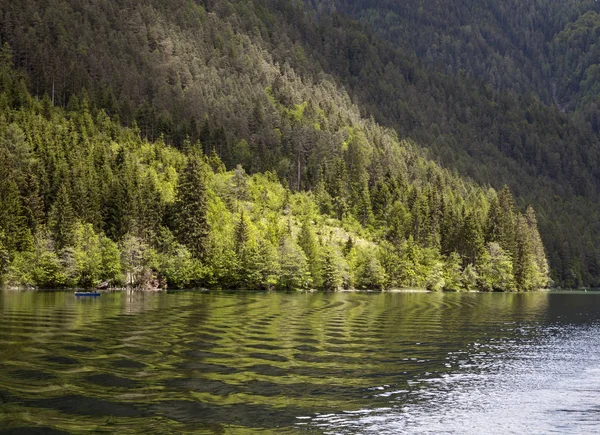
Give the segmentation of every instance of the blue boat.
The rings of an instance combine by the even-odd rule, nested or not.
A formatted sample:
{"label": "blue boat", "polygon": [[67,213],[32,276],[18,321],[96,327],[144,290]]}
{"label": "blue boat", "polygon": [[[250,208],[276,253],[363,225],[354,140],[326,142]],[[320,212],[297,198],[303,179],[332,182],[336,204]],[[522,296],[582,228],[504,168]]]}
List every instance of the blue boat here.
{"label": "blue boat", "polygon": [[99,292],[81,292],[79,291],[74,293],[76,297],[77,296],[100,296],[101,293]]}

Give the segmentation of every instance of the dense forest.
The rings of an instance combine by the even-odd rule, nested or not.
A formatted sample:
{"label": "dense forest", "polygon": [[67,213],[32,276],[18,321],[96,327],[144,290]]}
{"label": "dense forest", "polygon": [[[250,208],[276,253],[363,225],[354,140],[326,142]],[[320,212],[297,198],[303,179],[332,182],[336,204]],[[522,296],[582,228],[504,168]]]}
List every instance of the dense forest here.
{"label": "dense forest", "polygon": [[[379,54],[397,52],[407,65],[416,68],[416,78],[408,86],[419,94],[398,91],[404,84],[389,73],[390,63],[385,64],[385,71],[378,74],[382,78],[373,80],[373,67],[359,67],[359,80],[353,81],[351,72],[345,80],[351,92],[365,102],[378,121],[393,127],[431,149],[438,160],[482,182],[489,182],[496,186],[506,182],[512,187],[519,200],[536,204],[541,213],[541,231],[548,250],[554,278],[561,286],[599,285],[598,173],[597,168],[600,126],[599,59],[598,52],[600,5],[594,0],[520,2],[511,0],[496,2],[485,1],[448,2],[345,0],[312,0],[311,4],[319,14],[342,24],[350,15],[361,23],[360,31],[367,39],[353,32],[351,45],[361,54],[363,62],[373,59],[373,47],[377,47]],[[390,115],[389,108],[408,100],[410,111],[403,107]],[[365,91],[361,85],[368,77],[378,88]]]}
{"label": "dense forest", "polygon": [[511,90],[521,94],[535,93],[545,103],[555,103],[564,108],[582,107],[598,97],[598,89],[592,89],[591,83],[598,60],[598,29],[600,6],[595,0],[562,1],[554,0],[539,0],[535,2],[478,0],[435,2],[426,4],[421,0],[392,1],[388,0],[312,0],[313,7],[321,13],[345,13],[355,18],[384,38],[419,58],[428,70],[438,70],[447,74],[479,79],[496,89]]}
{"label": "dense forest", "polygon": [[[299,124],[320,125],[318,131],[337,139],[324,157],[313,190],[292,189],[273,172],[247,174],[241,164],[228,171],[214,148],[205,155],[202,142],[184,141],[179,149],[167,144],[162,136],[153,141],[143,138],[138,126],[124,127],[110,118],[104,109],[91,108],[86,93],[71,96],[66,108],[53,106],[50,95],[38,100],[28,92],[25,77],[13,69],[11,47],[5,44],[0,55],[0,279],[7,286],[63,287],[70,286],[92,287],[103,281],[113,286],[182,287],[197,286],[244,289],[314,289],[419,287],[434,290],[528,291],[548,284],[548,267],[533,208],[520,213],[508,188],[498,191],[477,187],[421,157],[413,144],[398,139],[393,132],[359,117],[354,106],[328,108],[339,122],[329,124],[320,104],[309,113],[307,103],[288,107],[278,103],[281,116]],[[242,140],[234,149],[246,150],[249,145]]]}
{"label": "dense forest", "polygon": [[[151,252],[160,252],[159,234],[168,234],[205,268],[200,279],[177,283],[159,266],[151,267],[176,285],[208,282],[210,259],[179,236],[175,216],[187,201],[177,197],[189,158],[199,160],[209,198],[220,198],[227,206],[233,222],[248,221],[257,247],[268,230],[272,247],[281,250],[282,234],[261,226],[255,198],[237,199],[248,208],[243,214],[231,204],[224,179],[268,179],[274,192],[283,187],[286,198],[307,198],[314,215],[281,212],[289,235],[299,245],[299,229],[313,227],[317,247],[334,246],[337,261],[344,257],[349,270],[357,270],[345,253],[371,245],[385,286],[425,286],[431,270],[442,271],[450,258],[464,270],[480,273],[478,262],[503,257],[515,278],[498,287],[527,289],[541,285],[545,278],[525,284],[519,254],[535,251],[535,272],[545,277],[547,268],[531,203],[536,207],[554,281],[563,287],[600,284],[599,141],[595,72],[596,1],[542,2],[531,8],[507,0],[494,5],[408,2],[251,0],[114,2],[109,0],[0,1],[0,41],[12,47],[11,59],[26,89],[6,87],[29,102],[24,105],[6,104],[12,110],[35,118],[40,103],[59,126],[87,113],[98,136],[106,136],[108,124],[114,143],[137,142],[139,147],[159,147],[181,162],[170,166],[174,178],[160,188],[161,195],[152,230],[134,220],[131,204],[142,181],[121,176],[124,154],[115,160],[105,156],[104,169],[126,186],[115,187],[89,166],[79,167],[65,193],[49,180],[56,166],[27,177],[47,189],[39,194],[44,204],[37,218],[27,217],[27,227],[35,241],[39,224],[48,232],[55,200],[68,197],[73,207],[80,197],[95,204],[78,209],[77,220],[123,249],[123,239],[134,233]],[[319,287],[323,256],[302,251],[311,265],[312,286]],[[408,280],[406,255],[415,247],[425,268]],[[9,120],[5,114],[7,126],[15,124],[28,144],[32,141],[23,120]],[[464,176],[496,189],[482,190],[465,180]],[[219,285],[235,285],[232,278],[218,278]],[[210,225],[198,233],[203,239],[214,230]],[[27,192],[20,191],[22,207],[28,207]],[[11,265],[16,247],[7,243]],[[441,171],[432,159],[456,172]],[[105,190],[89,193],[97,181]],[[224,170],[206,162],[219,159]],[[84,150],[67,150],[64,159]],[[359,285],[347,278],[344,285]],[[97,118],[102,112],[107,126]]]}

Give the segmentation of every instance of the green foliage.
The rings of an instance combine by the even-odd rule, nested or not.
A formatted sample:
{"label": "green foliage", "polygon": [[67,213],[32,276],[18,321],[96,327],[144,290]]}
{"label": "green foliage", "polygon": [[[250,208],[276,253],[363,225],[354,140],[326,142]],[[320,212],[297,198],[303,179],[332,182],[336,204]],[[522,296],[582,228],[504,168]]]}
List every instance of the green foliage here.
{"label": "green foliage", "polygon": [[484,291],[515,291],[515,285],[513,271],[513,265],[511,257],[501,248],[499,244],[495,242],[490,242],[486,248],[478,263],[477,272],[479,276],[479,288]]}
{"label": "green foliage", "polygon": [[293,289],[306,289],[311,287],[311,277],[308,262],[306,256],[302,250],[293,239],[289,237],[284,237],[279,248],[279,255],[281,267],[279,282],[279,288],[288,290]]}
{"label": "green foliage", "polygon": [[157,241],[158,249],[156,263],[156,267],[164,276],[169,287],[174,288],[188,288],[200,286],[204,281],[205,275],[205,271],[201,263],[198,259],[194,258],[188,248],[178,242],[172,233],[168,228],[161,227]]}
{"label": "green foliage", "polygon": [[13,254],[10,262],[6,269],[3,279],[4,284],[10,287],[30,286],[37,284],[34,280],[32,272],[32,264],[35,264],[35,255],[31,252],[18,252]]}
{"label": "green foliage", "polygon": [[[298,244],[303,250],[308,262],[313,284],[315,287],[319,287],[321,282],[325,278],[321,276],[321,258],[320,248],[313,228],[314,224],[306,218],[302,224],[298,238]],[[326,288],[331,289],[330,285],[335,285],[336,278],[333,275],[328,278],[334,281],[327,283],[323,282],[323,286]],[[324,268],[326,263],[329,267],[333,267],[333,263],[330,262],[334,260],[330,255],[329,262],[324,260]],[[331,269],[329,272],[333,272]]]}
{"label": "green foliage", "polygon": [[431,291],[439,291],[443,290],[446,284],[445,279],[445,271],[443,259],[435,249],[430,248],[426,248],[422,250],[421,256],[420,273],[423,277],[425,283],[422,286]]}
{"label": "green foliage", "polygon": [[176,233],[179,241],[188,247],[194,256],[198,258],[202,258],[206,251],[206,240],[208,236],[209,230],[206,218],[207,206],[205,176],[205,168],[199,157],[191,155],[181,177],[178,187],[174,208]]}
{"label": "green foliage", "polygon": [[108,281],[114,284],[120,284],[122,280],[121,273],[121,264],[120,253],[116,243],[102,235],[95,232],[91,224],[86,224],[76,223],[74,230],[73,259],[75,266],[75,281],[82,287],[93,287],[103,281]]}
{"label": "green foliage", "polygon": [[104,236],[100,236],[101,267],[100,276],[99,275],[101,281],[106,281],[115,286],[119,286],[123,283],[122,268],[120,257],[120,252],[118,246],[115,242]]}
{"label": "green foliage", "polygon": [[[497,193],[492,189],[484,190],[424,158],[412,142],[399,140],[395,133],[361,117],[359,113],[330,82],[308,86],[277,69],[267,69],[273,81],[272,101],[253,102],[248,128],[255,132],[246,136],[243,128],[226,127],[206,116],[197,143],[183,139],[181,150],[169,144],[176,126],[163,116],[161,135],[149,142],[156,115],[149,103],[138,115],[145,125],[125,128],[82,94],[71,97],[66,110],[30,96],[10,98],[0,120],[0,274],[5,285],[93,287],[105,281],[114,286],[149,287],[214,287],[242,289],[377,289],[409,287],[456,291],[474,289],[477,281],[487,290],[533,290],[548,283],[548,265],[533,209],[521,214],[508,187]],[[4,94],[17,85],[13,79],[6,81]],[[581,279],[573,262],[574,279]],[[247,170],[236,160],[244,160]],[[273,171],[256,172],[264,167]]]}
{"label": "green foliage", "polygon": [[[598,107],[598,3],[593,0],[521,2],[512,1],[446,2],[424,5],[420,1],[316,0],[309,2],[262,0],[219,2],[151,1],[128,4],[128,8],[84,8],[75,0],[56,2],[24,0],[2,3],[0,70],[0,141],[11,162],[0,156],[0,168],[10,168],[8,176],[0,175],[0,228],[6,228],[3,241],[10,251],[30,249],[41,224],[58,225],[48,215],[65,181],[75,218],[93,225],[117,243],[130,233],[154,247],[160,226],[168,224],[180,243],[204,263],[212,262],[210,229],[202,221],[202,199],[182,199],[191,179],[182,168],[196,144],[208,155],[203,161],[219,176],[241,164],[251,175],[270,170],[295,191],[312,190],[319,213],[362,226],[360,237],[393,243],[397,256],[410,235],[419,247],[438,249],[443,257],[457,251],[464,264],[476,264],[487,242],[497,241],[515,257],[516,241],[489,238],[485,194],[421,157],[427,155],[483,184],[510,185],[516,197],[515,212],[534,202],[556,282],[600,283],[600,231],[593,223],[600,219],[597,204],[600,187],[594,162],[598,161],[600,118]],[[255,201],[241,169],[230,180],[237,186],[221,201]],[[227,265],[205,264],[211,280],[224,281],[232,257],[230,247],[220,253]],[[276,247],[281,236],[275,224],[261,226],[253,214],[252,220]],[[394,272],[385,281],[424,283]],[[318,284],[316,263],[309,258],[314,281]],[[61,247],[69,244],[59,233],[54,241]],[[426,152],[397,137],[414,139]]]}
{"label": "green foliage", "polygon": [[53,252],[43,251],[34,259],[33,268],[31,264],[31,278],[39,288],[55,288],[65,286],[68,282],[67,277],[57,255]]}
{"label": "green foliage", "polygon": [[461,259],[458,253],[452,252],[446,259],[444,266],[444,270],[443,274],[444,280],[443,290],[455,292],[460,291],[463,286],[467,287],[470,285],[469,281],[473,278],[469,276],[466,279],[466,284],[463,280],[463,274],[461,268]]}
{"label": "green foliage", "polygon": [[478,290],[478,286],[479,276],[476,269],[473,265],[469,263],[464,269],[461,278],[461,287],[466,291],[471,291]]}
{"label": "green foliage", "polygon": [[378,253],[376,248],[370,246],[366,247],[360,246],[355,249],[354,258],[352,264],[354,272],[354,284],[356,288],[361,289],[382,290],[386,281],[385,271],[380,262],[378,257]]}
{"label": "green foliage", "polygon": [[344,267],[342,258],[330,247],[327,247],[324,251],[321,261],[321,271],[322,281],[321,288],[326,291],[335,291],[341,289],[344,283],[343,272],[344,272],[343,267]]}
{"label": "green foliage", "polygon": [[74,213],[65,183],[63,183],[59,189],[56,200],[54,202],[48,217],[50,230],[54,236],[54,240],[56,245],[56,250],[60,251],[68,246],[72,246],[74,242],[74,236],[75,218]]}
{"label": "green foliage", "polygon": [[277,286],[279,277],[281,272],[281,267],[278,256],[277,250],[269,241],[263,240],[259,240],[257,253],[254,267],[258,273],[257,278],[254,284],[257,288],[267,289],[271,289]]}
{"label": "green foliage", "polygon": [[[247,289],[255,289],[272,286],[275,282],[273,277],[277,274],[276,260],[274,260],[275,254],[271,248],[269,242],[264,241],[259,245],[256,235],[256,230],[243,209],[234,230],[234,241],[237,264],[235,275],[234,283],[238,288]],[[261,258],[261,254],[266,256]]]}

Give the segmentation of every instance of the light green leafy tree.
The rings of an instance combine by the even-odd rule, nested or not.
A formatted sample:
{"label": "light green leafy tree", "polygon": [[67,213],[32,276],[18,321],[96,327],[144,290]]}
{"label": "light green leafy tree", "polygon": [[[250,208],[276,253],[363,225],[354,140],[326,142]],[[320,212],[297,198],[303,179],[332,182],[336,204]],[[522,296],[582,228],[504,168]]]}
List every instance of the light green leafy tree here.
{"label": "light green leafy tree", "polygon": [[363,289],[382,290],[386,281],[385,271],[380,262],[378,256],[378,251],[376,247],[372,246],[358,246],[356,249],[356,256],[354,265],[355,271],[355,284],[356,288]]}
{"label": "light green leafy tree", "polygon": [[449,255],[448,255],[444,263],[444,271],[443,275],[444,279],[444,290],[453,292],[457,292],[461,290],[462,284],[462,279],[461,260],[460,256],[457,252],[453,252]]}
{"label": "light green leafy tree", "polygon": [[475,267],[470,263],[464,268],[461,277],[461,286],[464,290],[469,291],[477,290],[478,282],[479,280],[479,276]]}
{"label": "light green leafy tree", "polygon": [[477,272],[479,276],[479,288],[484,291],[514,291],[515,289],[512,258],[502,249],[498,243],[494,242],[490,242],[478,261],[477,268]]}
{"label": "light green leafy tree", "polygon": [[283,239],[279,248],[279,254],[281,269],[279,279],[279,288],[288,290],[299,289],[305,289],[310,288],[312,284],[308,262],[306,256],[302,250],[292,238],[288,236]]}

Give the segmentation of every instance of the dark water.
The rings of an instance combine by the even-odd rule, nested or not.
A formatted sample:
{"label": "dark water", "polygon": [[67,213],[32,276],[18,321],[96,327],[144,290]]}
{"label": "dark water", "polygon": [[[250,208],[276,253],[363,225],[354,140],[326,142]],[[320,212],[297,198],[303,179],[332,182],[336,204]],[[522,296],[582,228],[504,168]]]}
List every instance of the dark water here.
{"label": "dark water", "polygon": [[108,433],[324,433],[339,434],[454,433],[485,434],[502,433],[599,433],[600,427],[600,294],[329,294],[209,293],[193,292],[146,294],[107,293],[96,299],[76,299],[71,292],[6,292],[0,292],[0,433],[47,434],[103,432]]}

